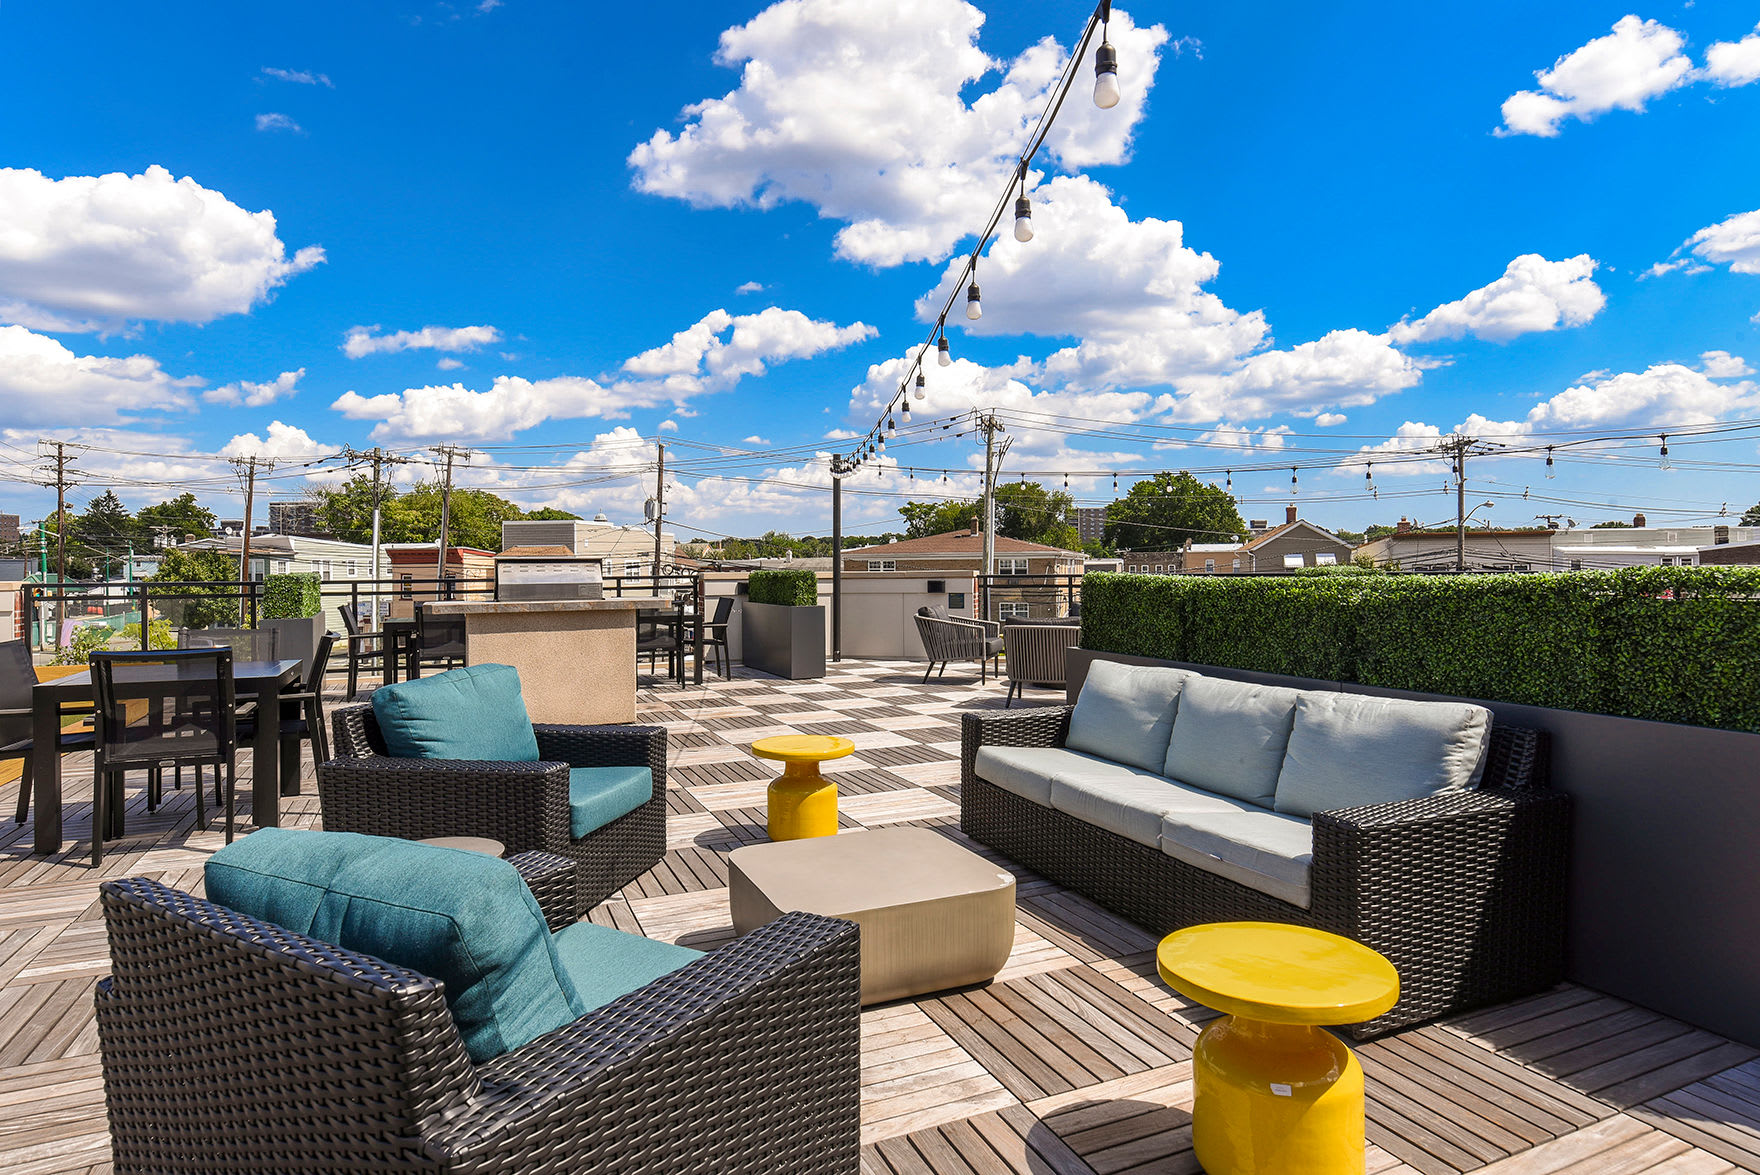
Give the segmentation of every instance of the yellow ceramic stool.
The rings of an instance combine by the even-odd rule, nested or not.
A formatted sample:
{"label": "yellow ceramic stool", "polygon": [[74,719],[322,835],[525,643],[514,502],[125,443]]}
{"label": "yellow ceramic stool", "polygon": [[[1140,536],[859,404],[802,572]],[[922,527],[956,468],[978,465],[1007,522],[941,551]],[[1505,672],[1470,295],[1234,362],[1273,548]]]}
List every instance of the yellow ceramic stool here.
{"label": "yellow ceramic stool", "polygon": [[761,739],[752,744],[753,755],[785,763],[784,773],[768,786],[768,829],[770,840],[777,841],[836,835],[838,823],[836,783],[821,776],[819,762],[849,756],[855,748],[851,739],[830,736],[788,735]]}
{"label": "yellow ceramic stool", "polygon": [[1364,1078],[1356,1057],[1339,1039],[1318,1026],[1358,1023],[1386,1012],[1398,1000],[1399,978],[1393,964],[1372,949],[1324,931],[1275,923],[1241,922],[1197,926],[1167,935],[1158,948],[1159,975],[1173,990],[1227,1015],[1206,1027],[1195,1046],[1193,1127],[1196,1158],[1209,1175],[1343,1175],[1365,1171]]}

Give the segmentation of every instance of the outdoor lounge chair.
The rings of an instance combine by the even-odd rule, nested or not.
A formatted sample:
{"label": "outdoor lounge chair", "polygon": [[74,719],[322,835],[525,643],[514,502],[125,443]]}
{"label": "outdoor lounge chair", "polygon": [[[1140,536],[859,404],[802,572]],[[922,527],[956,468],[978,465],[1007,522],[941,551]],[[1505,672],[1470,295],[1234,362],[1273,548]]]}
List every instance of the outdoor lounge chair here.
{"label": "outdoor lounge chair", "polygon": [[928,661],[923,680],[927,682],[939,663],[939,675],[944,674],[949,661],[977,661],[980,666],[980,681],[987,681],[991,661],[999,659],[1003,651],[1003,643],[999,633],[1000,626],[994,623],[947,616],[944,609],[924,606],[914,618]]}
{"label": "outdoor lounge chair", "polygon": [[[320,1171],[536,1173],[715,1172],[719,1175],[856,1175],[859,1143],[859,947],[853,923],[793,912],[708,955],[636,939],[643,951],[691,958],[650,967],[620,994],[526,1024],[487,1049],[450,1004],[461,999],[454,984],[136,876],[100,886],[113,972],[96,986],[97,1017],[115,1172],[119,1174],[291,1170]],[[572,922],[572,883],[545,885],[570,863],[540,852],[514,861],[551,924]],[[566,959],[569,948],[590,967],[616,931],[582,922],[555,935],[553,957]],[[237,842],[243,850],[272,828]]]}
{"label": "outdoor lounge chair", "polygon": [[1081,632],[1079,625],[1063,623],[1041,624],[1011,624],[1004,626],[1002,634],[1006,653],[1004,665],[1009,683],[1009,694],[1004,706],[1011,706],[1015,697],[1024,695],[1024,687],[1028,684],[1062,688],[1067,680],[1066,662],[1068,650],[1079,644]]}

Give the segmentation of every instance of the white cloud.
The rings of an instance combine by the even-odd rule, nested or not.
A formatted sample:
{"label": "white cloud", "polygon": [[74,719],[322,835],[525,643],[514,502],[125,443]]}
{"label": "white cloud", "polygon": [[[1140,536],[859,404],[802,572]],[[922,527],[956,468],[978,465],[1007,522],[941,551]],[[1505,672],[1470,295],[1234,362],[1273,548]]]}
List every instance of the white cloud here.
{"label": "white cloud", "polygon": [[464,367],[465,365],[462,361],[451,357],[443,357],[436,362],[437,369],[445,371],[456,370]]}
{"label": "white cloud", "polygon": [[1682,246],[1709,263],[1728,263],[1732,272],[1760,274],[1760,209],[1730,216],[1723,221],[1700,230]]}
{"label": "white cloud", "polygon": [[399,331],[383,335],[375,333],[382,328],[374,326],[353,326],[346,333],[342,349],[348,357],[355,359],[378,353],[392,353],[417,349],[430,349],[451,352],[469,351],[502,341],[503,336],[499,329],[487,324],[454,328],[427,326],[415,331]]}
{"label": "white cloud", "polygon": [[750,280],[740,284],[735,290],[735,294],[742,295],[760,292],[764,290],[765,286],[761,283],[754,280]]}
{"label": "white cloud", "polygon": [[1537,254],[1524,254],[1512,260],[1501,277],[1453,302],[1442,304],[1415,322],[1402,321],[1389,329],[1395,343],[1408,344],[1473,335],[1490,341],[1504,342],[1524,334],[1578,326],[1589,322],[1605,306],[1605,295],[1592,279],[1598,263],[1587,254],[1552,262]]}
{"label": "white cloud", "polygon": [[666,419],[661,421],[657,427],[658,431],[663,431],[678,432],[679,426],[676,420]]}
{"label": "white cloud", "polygon": [[1641,372],[1624,372],[1590,383],[1576,385],[1531,409],[1525,422],[1530,426],[1576,427],[1623,423],[1699,424],[1724,418],[1738,410],[1752,410],[1760,401],[1760,388],[1753,381],[1719,382],[1720,377],[1675,363],[1656,364]]}
{"label": "white cloud", "polygon": [[490,13],[504,5],[505,0],[480,0],[476,7],[476,11],[481,14],[486,14]]}
{"label": "white cloud", "polygon": [[286,131],[297,134],[305,134],[304,129],[297,121],[287,114],[276,112],[268,112],[255,115],[255,129],[260,132],[275,131]]}
{"label": "white cloud", "polygon": [[732,315],[722,309],[712,311],[690,327],[676,333],[668,343],[632,357],[622,365],[624,371],[636,376],[670,378],[675,389],[720,390],[747,375],[763,375],[766,363],[809,357],[876,336],[876,329],[859,321],[843,327],[828,321],[814,320],[799,311],[770,307],[754,315]]}
{"label": "white cloud", "polygon": [[1280,411],[1300,415],[1318,414],[1322,409],[1365,405],[1419,383],[1422,374],[1416,362],[1393,346],[1387,336],[1348,327],[1287,349],[1266,351],[1250,356],[1233,369],[1220,375],[1194,375],[1178,382],[1178,395],[1161,397],[1159,405],[1177,419],[1195,421],[1216,420],[1228,415],[1256,418]]}
{"label": "white cloud", "polygon": [[744,443],[749,444],[769,446],[771,443],[768,439],[758,435],[752,435],[744,438]]}
{"label": "white cloud", "polygon": [[[813,204],[823,217],[843,222],[835,247],[843,258],[881,266],[945,257],[987,212],[1015,165],[1016,153],[1063,66],[1066,51],[1047,37],[1010,62],[994,62],[975,43],[985,15],[971,4],[944,0],[902,0],[884,7],[847,0],[784,0],[722,35],[715,61],[742,72],[737,90],[685,107],[686,124],[677,134],[661,129],[629,155],[637,189],[707,207],[773,207],[793,199]],[[1110,112],[1097,110],[1079,94],[1067,103],[1040,159],[1067,169],[1125,161],[1168,35],[1159,25],[1143,30],[1115,7],[1109,34],[1119,54],[1126,98]],[[960,93],[997,69],[1002,77],[968,104]]]}
{"label": "white cloud", "polygon": [[825,439],[837,441],[856,439],[864,434],[853,430],[842,428],[833,428],[824,434]]}
{"label": "white cloud", "polygon": [[1711,350],[1701,354],[1701,370],[1708,376],[1715,379],[1725,379],[1736,378],[1755,374],[1755,370],[1743,358],[1722,350]]}
{"label": "white cloud", "polygon": [[1628,14],[1613,25],[1612,32],[1589,42],[1555,61],[1551,68],[1535,73],[1541,89],[1516,92],[1502,104],[1503,124],[1496,132],[1501,135],[1529,134],[1547,137],[1557,136],[1561,121],[1573,117],[1586,122],[1613,108],[1642,112],[1647,101],[1692,81],[1694,72],[1690,59],[1681,52],[1685,39],[1680,33],[1657,22]]}
{"label": "white cloud", "polygon": [[334,85],[326,74],[305,70],[291,70],[272,67],[263,67],[261,73],[265,76],[276,80],[303,85],[316,85],[333,89]]}
{"label": "white cloud", "polygon": [[1713,43],[1707,50],[1703,75],[1718,84],[1726,87],[1741,86],[1760,80],[1760,26],[1756,26],[1756,30],[1738,41]]}
{"label": "white cloud", "polygon": [[266,436],[260,437],[253,433],[237,434],[219,451],[226,456],[267,458],[287,462],[302,461],[335,453],[339,447],[319,443],[301,428],[274,419],[266,429]]}
{"label": "white cloud", "polygon": [[202,398],[205,402],[231,406],[260,407],[297,393],[297,381],[304,376],[306,369],[302,367],[296,370],[283,372],[272,382],[256,382],[242,380],[203,392]]}
{"label": "white cloud", "polygon": [[123,358],[78,355],[56,340],[16,325],[0,326],[0,400],[7,426],[52,425],[99,425],[120,422],[139,411],[184,409],[194,406],[190,390],[204,382],[195,377],[175,378],[164,371],[158,361],[142,354]]}
{"label": "white cloud", "polygon": [[76,176],[56,181],[30,169],[0,168],[0,321],[56,331],[115,329],[134,319],[203,323],[228,314],[247,312],[287,279],[325,261],[323,249],[309,245],[288,258],[271,211],[250,213],[187,177],[180,180],[155,165],[139,175]]}
{"label": "white cloud", "polygon": [[1346,422],[1347,418],[1344,414],[1325,412],[1315,418],[1314,423],[1320,427],[1333,427]]}
{"label": "white cloud", "polygon": [[1435,448],[1442,438],[1442,430],[1435,426],[1420,422],[1406,421],[1387,440],[1371,446],[1362,446],[1359,450],[1360,459],[1341,463],[1334,472],[1355,476],[1360,472],[1374,473],[1379,458],[1390,458],[1379,463],[1383,475],[1449,474],[1451,465],[1445,460],[1428,460],[1417,457]]}

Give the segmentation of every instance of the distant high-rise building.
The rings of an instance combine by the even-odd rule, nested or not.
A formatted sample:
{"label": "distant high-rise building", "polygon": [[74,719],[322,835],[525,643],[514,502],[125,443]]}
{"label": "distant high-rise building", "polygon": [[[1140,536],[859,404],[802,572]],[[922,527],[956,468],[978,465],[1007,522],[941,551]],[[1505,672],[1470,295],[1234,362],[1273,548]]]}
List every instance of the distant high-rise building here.
{"label": "distant high-rise building", "polygon": [[20,516],[15,514],[0,513],[0,544],[8,545],[15,544],[20,540]]}
{"label": "distant high-rise building", "polygon": [[317,520],[314,505],[307,501],[297,500],[286,502],[273,502],[269,504],[269,532],[278,534],[305,537],[326,537]]}
{"label": "distant high-rise building", "polygon": [[1103,537],[1107,506],[1098,507],[1077,507],[1075,511],[1076,517],[1075,522],[1080,540],[1084,543],[1100,541]]}

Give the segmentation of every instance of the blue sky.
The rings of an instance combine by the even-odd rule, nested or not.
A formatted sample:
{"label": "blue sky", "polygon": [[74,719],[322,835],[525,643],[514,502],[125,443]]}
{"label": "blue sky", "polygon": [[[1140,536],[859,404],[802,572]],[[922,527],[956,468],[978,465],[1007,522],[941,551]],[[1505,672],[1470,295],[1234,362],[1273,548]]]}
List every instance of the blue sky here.
{"label": "blue sky", "polygon": [[[528,1],[245,7],[107,5],[82,13],[13,1],[0,12],[0,507],[36,518],[53,500],[27,480],[40,437],[83,442],[77,503],[107,484],[136,506],[190,485],[233,514],[225,455],[277,456],[274,493],[295,496],[342,446],[468,444],[475,454],[461,478],[525,501],[639,521],[657,438],[666,441],[680,535],[828,529],[827,460],[879,419],[1090,11],[1079,4],[818,0],[641,8]],[[1111,473],[1189,467],[1241,494],[1244,515],[1278,517],[1286,501],[1335,528],[1453,515],[1443,469],[1423,451],[1459,427],[1510,451],[1472,463],[1467,492],[1507,526],[1544,514],[1704,521],[1760,500],[1755,430],[1695,431],[1760,417],[1760,6],[1705,0],[1686,6],[1480,4],[1473,9],[1361,3],[1117,7],[1111,27],[1126,101],[1095,110],[1088,62],[1031,179],[1039,234],[1024,246],[1004,236],[978,263],[986,316],[949,324],[957,365],[929,368],[930,393],[893,445],[852,479],[851,528],[894,526],[900,497],[976,492],[979,448],[937,425],[973,408],[999,408],[1014,440],[1003,474],[1069,484],[1084,504],[1111,499]],[[1675,469],[1658,468],[1664,429]]]}

